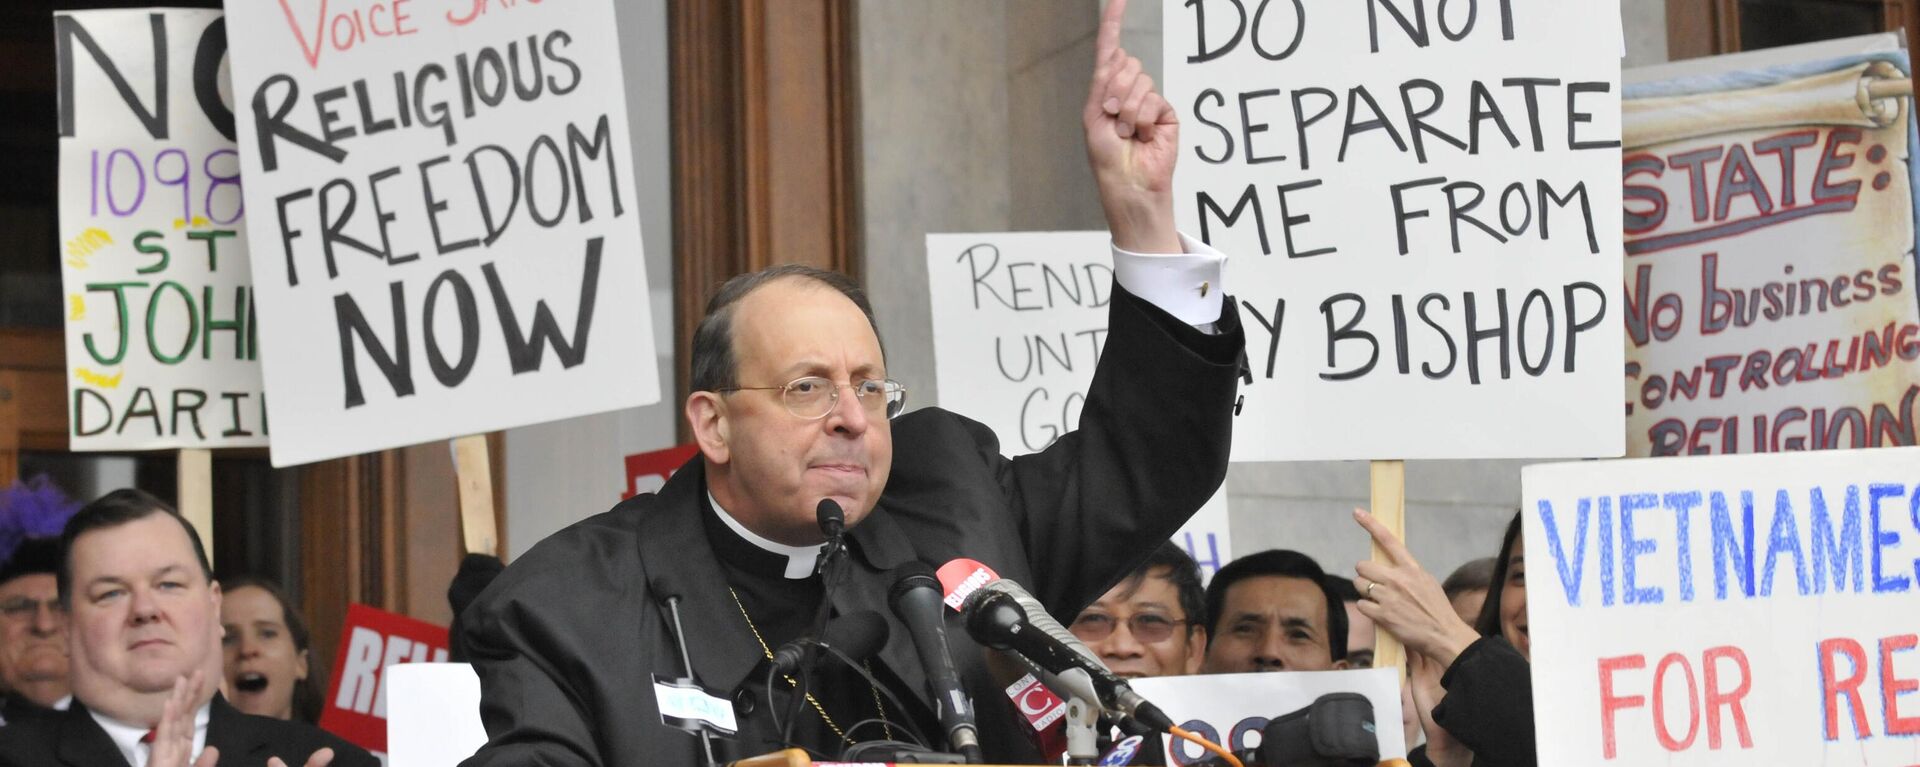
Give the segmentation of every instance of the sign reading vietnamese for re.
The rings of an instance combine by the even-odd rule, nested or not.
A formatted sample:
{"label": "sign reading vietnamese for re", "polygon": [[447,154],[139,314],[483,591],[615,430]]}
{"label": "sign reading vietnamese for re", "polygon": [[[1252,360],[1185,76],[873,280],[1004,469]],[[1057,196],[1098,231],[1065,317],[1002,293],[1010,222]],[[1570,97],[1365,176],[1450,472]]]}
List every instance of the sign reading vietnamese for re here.
{"label": "sign reading vietnamese for re", "polygon": [[1555,703],[1534,708],[1540,765],[1833,765],[1903,767],[1920,762],[1920,530],[1920,447],[1766,455],[1647,459],[1534,466],[1523,469],[1524,550],[1534,699]]}
{"label": "sign reading vietnamese for re", "polygon": [[71,443],[75,451],[254,446],[267,445],[268,432],[259,361],[260,341],[245,242],[245,217],[233,120],[222,88],[227,30],[218,10],[153,9],[62,12],[54,15],[60,98],[59,208]]}
{"label": "sign reading vietnamese for re", "polygon": [[316,0],[235,3],[231,11],[234,84],[249,206],[261,216],[250,232],[266,347],[265,373],[275,434],[273,462],[285,465],[647,404],[659,399],[634,173],[612,2],[370,4],[348,8]]}
{"label": "sign reading vietnamese for re", "polygon": [[[1108,314],[1114,285],[1110,234],[1103,232],[1030,232],[1026,233],[934,234],[927,236],[930,310],[933,329],[936,377],[940,406],[986,424],[995,432],[1002,452],[1013,457],[1038,452],[1079,426],[1081,409],[1105,343]],[[1207,577],[1232,558],[1227,497],[1223,487],[1172,538],[1193,556]]]}
{"label": "sign reading vietnamese for re", "polygon": [[1914,132],[1904,51],[1635,85],[1625,106],[1626,287],[1628,447],[1631,455],[1746,453],[1916,444],[1916,420],[1920,418],[1920,288],[1916,288],[1914,187],[1910,145]]}
{"label": "sign reading vietnamese for re", "polygon": [[1620,22],[1616,4],[1551,0],[1359,0],[1351,2],[1195,0],[1164,4],[1166,91],[1182,122],[1175,199],[1179,226],[1229,255],[1226,288],[1240,304],[1253,374],[1235,431],[1235,460],[1616,456],[1622,453],[1624,427],[1615,372],[1622,361],[1619,84]]}

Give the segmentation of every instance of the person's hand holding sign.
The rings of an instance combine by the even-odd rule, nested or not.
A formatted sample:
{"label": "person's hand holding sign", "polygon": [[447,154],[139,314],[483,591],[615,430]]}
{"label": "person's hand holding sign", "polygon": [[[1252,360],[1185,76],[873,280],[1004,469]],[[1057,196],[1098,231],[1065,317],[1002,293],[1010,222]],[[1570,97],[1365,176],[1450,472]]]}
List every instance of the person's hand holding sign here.
{"label": "person's hand holding sign", "polygon": [[1362,595],[1357,609],[1402,642],[1409,651],[1423,655],[1443,672],[1469,646],[1481,637],[1458,617],[1439,582],[1423,569],[1399,539],[1369,513],[1356,509],[1353,516],[1388,556],[1387,562],[1365,561],[1357,563],[1355,585]]}
{"label": "person's hand holding sign", "polygon": [[1091,166],[1100,192],[1102,204],[1116,247],[1136,253],[1167,254],[1184,252],[1174,225],[1172,197],[1173,170],[1179,148],[1177,114],[1155,89],[1153,79],[1142,71],[1142,63],[1119,46],[1126,0],[1111,0],[1104,12],[1096,36],[1095,67],[1083,117]]}

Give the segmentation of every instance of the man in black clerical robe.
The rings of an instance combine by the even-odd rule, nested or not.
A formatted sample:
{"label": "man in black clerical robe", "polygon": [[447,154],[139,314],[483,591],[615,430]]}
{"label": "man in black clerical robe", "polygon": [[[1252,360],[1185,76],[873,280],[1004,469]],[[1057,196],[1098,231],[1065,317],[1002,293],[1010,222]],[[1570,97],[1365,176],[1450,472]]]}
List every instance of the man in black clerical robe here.
{"label": "man in black clerical robe", "polygon": [[[830,758],[852,741],[907,738],[915,726],[943,748],[911,637],[887,606],[894,569],[916,560],[936,567],[956,557],[974,558],[1026,587],[1055,615],[1072,616],[1145,558],[1215,492],[1224,476],[1244,340],[1233,303],[1220,292],[1221,255],[1174,232],[1170,183],[1178,142],[1172,112],[1118,45],[1121,1],[1110,3],[1097,40],[1098,61],[1083,118],[1093,169],[1112,232],[1116,274],[1106,344],[1076,429],[1039,454],[1005,459],[988,427],[932,407],[892,419],[900,386],[888,380],[871,311],[858,287],[839,275],[789,267],[738,277],[720,289],[695,335],[686,413],[701,451],[656,494],[636,497],[557,533],[516,560],[461,617],[462,642],[480,677],[488,743],[464,765],[683,765],[703,761],[700,739],[663,722],[657,682],[685,675],[665,604],[676,597],[695,680],[734,704],[740,732],[717,743],[722,762],[783,748],[773,717],[797,708],[793,742]],[[883,691],[834,661],[812,674],[809,698],[796,703],[786,680],[775,680],[771,704],[753,670],[769,651],[806,633],[822,599],[837,617],[873,610],[890,625],[889,637],[869,666]],[[988,761],[1033,761],[1037,755],[1019,732],[1020,720],[957,616],[947,616],[953,659],[975,706]],[[848,527],[844,576],[829,595],[813,569],[823,540],[813,510],[823,497],[844,508]]]}

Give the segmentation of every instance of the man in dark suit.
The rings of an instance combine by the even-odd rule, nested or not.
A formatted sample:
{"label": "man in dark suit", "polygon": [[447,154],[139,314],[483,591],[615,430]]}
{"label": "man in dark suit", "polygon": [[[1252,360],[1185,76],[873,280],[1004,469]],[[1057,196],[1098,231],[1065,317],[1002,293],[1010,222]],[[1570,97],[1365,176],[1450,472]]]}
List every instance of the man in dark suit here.
{"label": "man in dark suit", "polygon": [[72,706],[57,717],[18,723],[0,730],[0,767],[186,767],[241,766],[372,767],[379,762],[364,751],[310,726],[238,713],[215,692],[213,680],[221,678],[220,588],[212,579],[207,557],[192,526],[164,503],[140,490],[120,489],[78,511],[63,531],[58,594],[70,617]]}
{"label": "man in dark suit", "polygon": [[[701,452],[654,495],[639,496],[556,534],[514,562],[460,618],[465,646],[482,681],[481,714],[491,740],[466,765],[575,765],[696,764],[708,759],[700,740],[663,720],[680,690],[660,681],[685,676],[680,653],[691,658],[691,676],[736,714],[739,732],[716,745],[717,759],[745,758],[786,745],[774,718],[792,722],[792,742],[831,757],[856,740],[907,739],[916,729],[943,748],[910,635],[887,607],[896,567],[969,557],[1026,586],[1055,615],[1071,616],[1142,561],[1214,492],[1224,475],[1244,336],[1219,281],[1222,255],[1179,236],[1172,223],[1171,178],[1178,142],[1172,112],[1118,44],[1123,1],[1114,0],[1097,35],[1097,65],[1083,116],[1093,169],[1113,236],[1116,277],[1106,343],[1078,428],[1041,453],[1007,460],[986,426],[935,408],[898,417],[905,391],[890,379],[865,293],[844,276],[802,268],[778,268],[735,278],[719,289],[693,338],[691,392],[683,408]],[[844,664],[829,663],[807,678],[766,680],[755,665],[782,644],[807,634],[823,603],[837,616],[876,611],[891,630],[871,662],[872,683]],[[978,709],[988,760],[1029,761],[1035,752],[1015,731],[1016,714],[958,619],[949,615],[947,633],[959,672]],[[824,541],[815,511],[823,498],[845,510],[848,552],[831,592],[815,572]],[[675,639],[671,615],[684,623],[685,644]]]}

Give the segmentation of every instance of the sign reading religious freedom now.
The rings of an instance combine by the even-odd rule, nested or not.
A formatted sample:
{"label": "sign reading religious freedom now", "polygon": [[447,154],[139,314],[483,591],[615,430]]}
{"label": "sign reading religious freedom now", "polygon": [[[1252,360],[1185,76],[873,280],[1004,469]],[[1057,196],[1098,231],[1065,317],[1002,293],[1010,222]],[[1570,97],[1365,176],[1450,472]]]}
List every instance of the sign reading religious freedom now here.
{"label": "sign reading religious freedom now", "polygon": [[614,6],[606,0],[508,4],[449,2],[343,5],[319,0],[235,3],[230,10],[234,89],[248,205],[258,215],[250,232],[274,438],[273,462],[285,465],[647,404],[659,398]]}
{"label": "sign reading religious freedom now", "polygon": [[1920,420],[1920,288],[1916,288],[1913,124],[1906,51],[1800,61],[1757,70],[1716,71],[1630,87],[1625,108],[1626,286],[1628,448],[1631,455],[1738,453],[1916,444],[1916,420]]}
{"label": "sign reading religious freedom now", "polygon": [[233,120],[223,88],[227,28],[217,10],[145,9],[62,12],[53,15],[60,96],[59,210],[71,445],[80,451],[257,446],[268,444],[267,414],[258,359],[260,346],[244,233],[246,225]]}
{"label": "sign reading religious freedom now", "polygon": [[[927,235],[930,307],[939,405],[990,426],[1007,456],[1036,453],[1078,427],[1081,410],[1105,341],[1113,284],[1111,238],[1107,232],[1024,232]],[[1199,562],[1205,577],[1232,559],[1227,497],[1223,487],[1172,538]]]}
{"label": "sign reading religious freedom now", "polygon": [[1235,460],[1608,456],[1622,453],[1624,428],[1616,372],[1622,361],[1619,84],[1620,22],[1616,4],[1551,0],[1358,0],[1333,3],[1274,0],[1196,0],[1164,4],[1166,94],[1181,118],[1181,154],[1174,185],[1180,228],[1229,254],[1226,286],[1240,304],[1253,374],[1235,431]]}
{"label": "sign reading religious freedom now", "polygon": [[1855,767],[1906,767],[1920,759],[1920,447],[1761,455],[1645,459],[1531,466],[1523,470],[1523,510],[1532,678],[1535,710],[1541,765],[1847,765]]}

